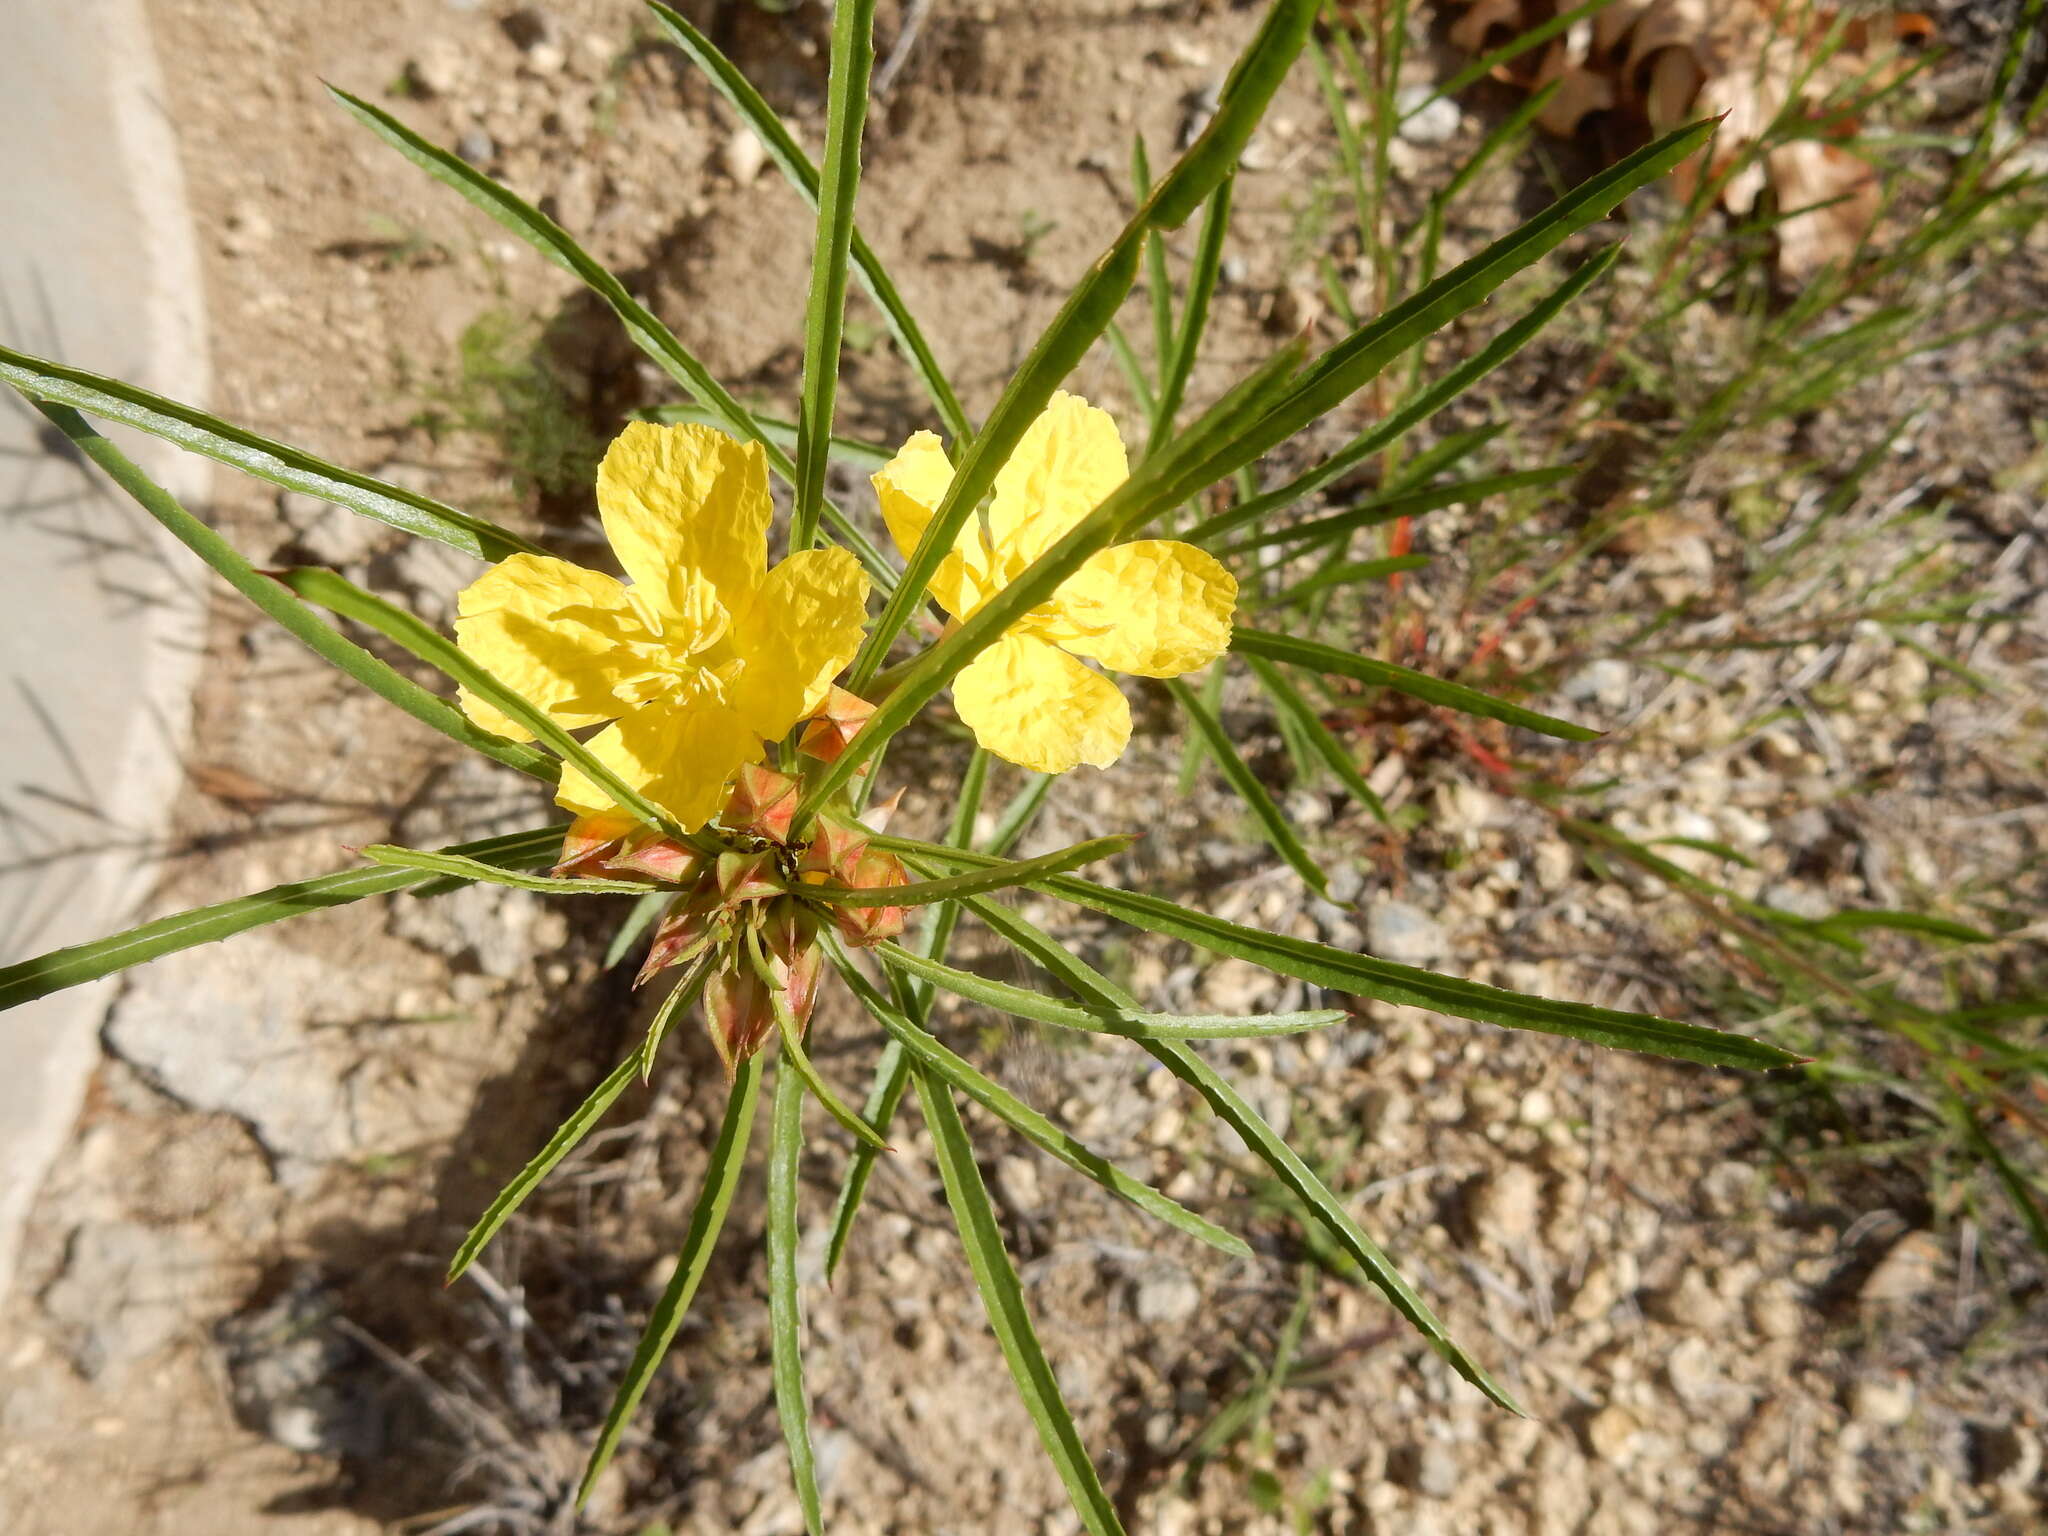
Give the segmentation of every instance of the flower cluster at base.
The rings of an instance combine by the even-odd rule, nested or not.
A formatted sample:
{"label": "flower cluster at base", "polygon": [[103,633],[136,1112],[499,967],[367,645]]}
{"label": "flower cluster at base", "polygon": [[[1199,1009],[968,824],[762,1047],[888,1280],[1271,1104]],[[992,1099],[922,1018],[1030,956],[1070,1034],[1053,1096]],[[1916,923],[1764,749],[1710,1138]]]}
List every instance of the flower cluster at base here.
{"label": "flower cluster at base", "polygon": [[[679,989],[694,990],[701,981],[707,1031],[729,1075],[761,1047],[779,1020],[800,1033],[808,1026],[824,956],[819,943],[820,922],[830,922],[847,945],[866,948],[901,934],[907,909],[889,905],[859,906],[805,899],[804,890],[830,887],[877,891],[908,883],[900,860],[869,845],[871,828],[825,812],[802,841],[791,838],[801,782],[762,763],[742,767],[718,821],[725,847],[701,852],[616,813],[580,816],[570,827],[555,875],[561,877],[640,877],[680,888],[655,933],[635,986],[670,968],[688,967]],[[804,733],[803,752],[830,761],[873,707],[835,687],[825,707]],[[870,814],[870,823],[886,823],[893,800]]]}

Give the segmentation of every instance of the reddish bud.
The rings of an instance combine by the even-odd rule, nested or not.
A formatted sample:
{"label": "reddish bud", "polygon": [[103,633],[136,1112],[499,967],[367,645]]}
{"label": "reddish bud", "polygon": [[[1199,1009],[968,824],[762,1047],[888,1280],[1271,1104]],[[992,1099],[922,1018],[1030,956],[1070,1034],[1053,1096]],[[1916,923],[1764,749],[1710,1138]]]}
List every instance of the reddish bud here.
{"label": "reddish bud", "polygon": [[[900,906],[861,907],[833,905],[831,912],[835,925],[848,943],[856,947],[868,947],[896,937],[903,931],[908,909]],[[895,856],[879,851],[864,851],[841,878],[846,886],[861,889],[878,889],[908,884],[908,877],[902,864]]]}
{"label": "reddish bud", "polygon": [[770,990],[744,957],[729,951],[724,962],[707,981],[703,1002],[708,1032],[730,1079],[740,1064],[757,1052],[775,1023]]}
{"label": "reddish bud", "polygon": [[716,864],[716,884],[719,897],[728,907],[781,895],[781,886],[776,879],[772,853],[764,850],[756,853],[729,851],[719,855]]}
{"label": "reddish bud", "polygon": [[786,842],[799,798],[799,784],[795,779],[758,762],[742,766],[721,819],[725,825],[737,831],[749,832],[779,844]]}
{"label": "reddish bud", "polygon": [[809,912],[796,901],[784,900],[773,904],[761,929],[771,969],[782,986],[789,1009],[800,1027],[808,1022],[815,1001],[817,984],[822,969],[823,953],[816,941],[816,924]]}
{"label": "reddish bud", "polygon": [[622,849],[605,860],[603,867],[610,872],[642,875],[667,883],[682,885],[694,878],[700,867],[700,857],[695,851],[655,833],[644,831],[627,839]]}
{"label": "reddish bud", "polygon": [[635,980],[636,988],[665,968],[684,963],[700,955],[711,944],[719,914],[716,909],[683,902],[672,907],[657,929],[648,954]]}
{"label": "reddish bud", "polygon": [[639,825],[630,817],[616,813],[579,816],[573,821],[565,835],[560,860],[551,871],[556,878],[595,874],[595,866],[603,861]]}
{"label": "reddish bud", "polygon": [[820,817],[811,843],[807,846],[798,862],[799,873],[808,876],[822,876],[848,885],[856,883],[847,876],[867,850],[868,838],[865,832],[849,824],[831,817]]}
{"label": "reddish bud", "polygon": [[807,726],[799,742],[799,752],[828,763],[835,761],[874,712],[876,706],[834,685],[829,691],[826,699]]}

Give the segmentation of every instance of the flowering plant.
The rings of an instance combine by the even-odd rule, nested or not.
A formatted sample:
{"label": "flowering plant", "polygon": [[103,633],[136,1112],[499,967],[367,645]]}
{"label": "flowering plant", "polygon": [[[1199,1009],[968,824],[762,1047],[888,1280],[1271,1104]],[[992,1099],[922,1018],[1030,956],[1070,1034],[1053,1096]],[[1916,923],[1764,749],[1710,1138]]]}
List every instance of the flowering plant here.
{"label": "flowering plant", "polygon": [[[1198,137],[1081,280],[982,423],[971,422],[887,274],[853,228],[874,0],[843,0],[835,9],[827,147],[815,166],[744,78],[678,13],[651,5],[665,32],[732,102],[819,216],[794,454],[565,231],[505,188],[372,105],[336,91],[342,105],[390,145],[587,283],[692,400],[693,422],[629,425],[603,461],[596,502],[626,581],[569,564],[513,531],[126,384],[0,348],[0,374],[221,576],[316,652],[397,707],[503,766],[551,783],[574,821],[442,850],[369,847],[366,865],[190,912],[0,970],[0,1007],[310,909],[437,882],[493,882],[577,897],[631,894],[652,930],[642,979],[678,974],[647,1035],[492,1203],[455,1255],[452,1280],[657,1054],[674,1020],[697,1003],[729,1076],[727,1108],[681,1252],[590,1459],[582,1491],[604,1470],[703,1277],[733,1196],[765,1073],[774,1064],[766,1226],[776,1397],[806,1524],[821,1527],[800,1348],[796,1178],[812,1098],[852,1138],[827,1253],[835,1267],[904,1097],[914,1092],[991,1326],[1084,1525],[1097,1534],[1120,1529],[1040,1347],[956,1102],[964,1094],[1040,1149],[1185,1234],[1237,1255],[1243,1240],[1131,1176],[997,1084],[927,1028],[940,989],[1032,1021],[1122,1038],[1150,1054],[1236,1132],[1388,1301],[1474,1386],[1508,1408],[1511,1397],[1446,1331],[1340,1200],[1197,1049],[1198,1042],[1340,1026],[1342,1009],[1238,1017],[1160,1015],[991,895],[1023,887],[1326,989],[1709,1064],[1770,1068],[1792,1058],[1757,1041],[1667,1020],[1521,995],[1262,930],[1072,873],[1129,845],[1115,832],[1031,859],[1009,855],[1058,772],[1117,761],[1133,725],[1113,671],[1161,678],[1283,857],[1319,886],[1313,862],[1183,673],[1240,656],[1349,785],[1363,780],[1284,671],[1342,677],[1572,740],[1593,734],[1517,705],[1346,649],[1242,625],[1229,559],[1318,524],[1268,531],[1266,520],[1425,420],[1497,365],[1610,267],[1612,252],[1588,260],[1474,358],[1417,388],[1356,444],[1283,487],[1256,492],[1257,462],[1707,140],[1709,125],[1679,128],[1312,358],[1297,339],[1185,422],[1179,419],[1227,229],[1233,168],[1273,94],[1307,42],[1317,0],[1274,0]],[[497,563],[461,596],[454,640],[323,568],[263,573],[145,477],[85,416],[153,432],[250,473]],[[873,478],[900,568],[826,491],[845,293],[854,273],[880,306],[953,445],[920,431]],[[1133,292],[1148,249],[1200,211],[1199,253],[1177,324],[1164,323],[1146,449],[1133,468],[1109,416],[1058,388]],[[949,837],[937,843],[890,836],[870,790],[892,776],[883,756],[906,725],[947,691],[980,746],[955,792]],[[804,1037],[828,967],[889,1036],[864,1103],[852,1109],[809,1062]],[[971,916],[1033,966],[1038,988],[1002,984],[946,963],[954,925]],[[321,609],[369,627],[451,680],[459,704],[427,690],[349,640]],[[983,847],[972,846],[993,754],[1038,772]],[[791,486],[785,558],[770,568],[771,475]],[[948,616],[932,644],[895,650],[931,598]],[[1199,513],[1178,539],[1146,534],[1190,506]]]}

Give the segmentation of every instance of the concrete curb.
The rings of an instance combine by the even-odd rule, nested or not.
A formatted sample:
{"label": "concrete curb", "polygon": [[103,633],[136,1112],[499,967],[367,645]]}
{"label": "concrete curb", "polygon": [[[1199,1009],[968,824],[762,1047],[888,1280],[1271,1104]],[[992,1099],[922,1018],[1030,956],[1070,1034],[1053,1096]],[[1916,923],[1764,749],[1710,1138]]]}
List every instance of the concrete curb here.
{"label": "concrete curb", "polygon": [[[0,962],[91,939],[131,923],[155,879],[164,820],[181,776],[192,682],[202,654],[205,573],[147,517],[79,462],[28,406],[9,396],[0,415],[0,568],[10,573],[0,615],[0,652],[12,726],[0,746]],[[204,401],[210,382],[201,272],[182,175],[142,0],[75,0],[71,5],[12,7],[0,60],[0,335],[16,347],[131,380],[185,401]],[[113,979],[0,1013],[0,1297],[10,1289],[23,1221],[50,1165],[71,1132],[117,982]],[[204,507],[212,466],[155,440],[122,438],[124,449],[184,503]]]}

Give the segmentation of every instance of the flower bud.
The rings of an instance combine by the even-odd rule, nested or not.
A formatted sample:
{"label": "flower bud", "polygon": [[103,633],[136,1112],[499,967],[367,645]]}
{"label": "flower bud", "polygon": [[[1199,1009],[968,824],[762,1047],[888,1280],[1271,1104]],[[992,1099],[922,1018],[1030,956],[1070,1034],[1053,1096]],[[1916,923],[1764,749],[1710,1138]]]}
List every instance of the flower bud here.
{"label": "flower bud", "polygon": [[730,1079],[739,1065],[756,1053],[774,1026],[773,1002],[768,988],[736,944],[729,947],[706,984],[703,1002],[708,1032]]}
{"label": "flower bud", "polygon": [[742,766],[720,820],[734,831],[748,832],[779,844],[786,843],[799,798],[798,780],[759,763]]}
{"label": "flower bud", "polygon": [[876,706],[835,685],[830,688],[825,701],[806,726],[799,743],[799,752],[827,763],[835,761],[874,712]]}
{"label": "flower bud", "polygon": [[551,872],[556,878],[592,875],[608,856],[616,852],[622,841],[640,825],[629,816],[614,813],[583,815],[575,818],[565,835],[560,859]]}

